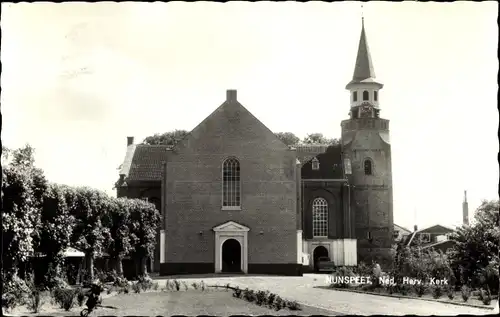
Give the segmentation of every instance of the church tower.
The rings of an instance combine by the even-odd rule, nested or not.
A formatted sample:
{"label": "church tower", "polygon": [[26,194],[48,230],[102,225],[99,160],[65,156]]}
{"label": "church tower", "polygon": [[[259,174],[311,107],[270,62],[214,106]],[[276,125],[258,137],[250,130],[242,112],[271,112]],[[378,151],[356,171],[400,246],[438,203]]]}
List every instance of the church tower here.
{"label": "church tower", "polygon": [[341,121],[342,150],[344,162],[344,171],[349,182],[351,211],[354,215],[358,254],[358,260],[369,264],[373,260],[384,263],[388,261],[393,237],[393,204],[392,183],[391,150],[389,134],[389,120],[381,118],[380,97],[379,93],[384,85],[376,80],[373,64],[370,53],[363,18],[362,21],[361,32],[353,77],[346,87],[350,94],[350,104],[349,119]]}

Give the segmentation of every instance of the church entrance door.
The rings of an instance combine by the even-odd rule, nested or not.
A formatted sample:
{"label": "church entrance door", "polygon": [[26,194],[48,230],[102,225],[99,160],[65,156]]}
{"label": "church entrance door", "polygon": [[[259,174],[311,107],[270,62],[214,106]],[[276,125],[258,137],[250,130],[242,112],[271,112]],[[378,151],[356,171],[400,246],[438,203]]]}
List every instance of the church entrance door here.
{"label": "church entrance door", "polygon": [[222,248],[222,272],[231,273],[237,273],[241,272],[241,246],[239,242],[235,239],[228,239],[223,243]]}
{"label": "church entrance door", "polygon": [[318,269],[317,267],[318,261],[318,259],[321,257],[328,257],[328,251],[325,247],[320,245],[315,248],[313,252],[314,269],[317,273]]}

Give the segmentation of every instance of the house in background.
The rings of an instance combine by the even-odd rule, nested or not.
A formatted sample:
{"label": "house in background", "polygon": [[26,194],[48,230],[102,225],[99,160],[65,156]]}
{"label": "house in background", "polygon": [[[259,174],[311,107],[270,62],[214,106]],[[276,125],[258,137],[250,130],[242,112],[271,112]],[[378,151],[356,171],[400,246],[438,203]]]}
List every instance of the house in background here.
{"label": "house in background", "polygon": [[424,229],[417,230],[407,237],[406,246],[415,246],[419,244],[423,249],[433,248],[435,250],[441,250],[445,252],[454,245],[454,241],[449,240],[449,235],[456,230],[438,224]]}
{"label": "house in background", "polygon": [[393,232],[394,242],[397,243],[406,239],[407,239],[408,236],[412,234],[412,231],[404,227],[394,224],[394,228]]}
{"label": "house in background", "polygon": [[[408,246],[413,246],[419,244],[421,245],[423,249],[432,249],[436,251],[440,250],[444,252],[452,248],[455,242],[448,239],[451,233],[455,232],[455,229],[454,229],[438,224],[433,226],[420,230],[419,231],[415,225],[415,231],[411,235],[407,236],[405,244]],[[462,212],[463,226],[469,226],[469,217],[467,197],[467,193],[468,192],[464,191],[464,200],[462,204]]]}

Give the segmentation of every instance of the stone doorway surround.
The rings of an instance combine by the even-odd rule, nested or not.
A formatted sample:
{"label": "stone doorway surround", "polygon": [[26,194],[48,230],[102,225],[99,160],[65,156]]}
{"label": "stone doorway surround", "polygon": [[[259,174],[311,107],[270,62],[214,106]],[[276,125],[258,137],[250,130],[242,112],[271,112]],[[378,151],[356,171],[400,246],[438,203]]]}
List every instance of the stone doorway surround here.
{"label": "stone doorway surround", "polygon": [[248,271],[248,234],[249,228],[243,225],[237,223],[233,221],[229,221],[213,228],[215,235],[215,273],[221,273],[222,269],[222,246],[225,241],[231,239],[235,239],[240,243],[241,249],[241,271],[246,274]]}

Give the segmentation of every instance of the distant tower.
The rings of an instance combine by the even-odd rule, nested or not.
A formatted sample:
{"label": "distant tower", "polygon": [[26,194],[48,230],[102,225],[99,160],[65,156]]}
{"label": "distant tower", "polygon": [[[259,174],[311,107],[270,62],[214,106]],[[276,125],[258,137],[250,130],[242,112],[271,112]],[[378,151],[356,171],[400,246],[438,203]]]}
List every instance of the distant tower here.
{"label": "distant tower", "polygon": [[374,69],[368,45],[364,24],[364,18],[362,18],[362,26],[354,72],[352,79],[345,88],[350,92],[350,118],[341,122],[343,155],[345,164],[350,166],[350,174],[346,176],[351,187],[351,208],[355,215],[356,238],[358,242],[358,251],[359,261],[369,261],[375,258],[389,258],[393,228],[393,204],[392,183],[391,150],[389,134],[389,120],[380,118],[379,92],[384,86],[376,80]]}
{"label": "distant tower", "polygon": [[467,197],[467,193],[468,192],[464,191],[464,200],[462,205],[463,217],[463,225],[469,225],[469,215],[468,206]]}

